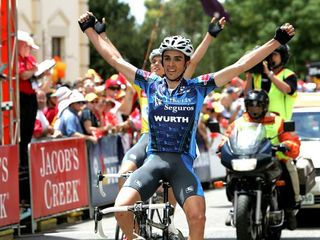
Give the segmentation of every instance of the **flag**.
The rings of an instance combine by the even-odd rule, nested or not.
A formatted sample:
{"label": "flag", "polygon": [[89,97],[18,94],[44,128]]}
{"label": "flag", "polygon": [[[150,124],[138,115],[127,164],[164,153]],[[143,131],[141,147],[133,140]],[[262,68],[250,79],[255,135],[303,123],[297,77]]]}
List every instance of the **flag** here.
{"label": "flag", "polygon": [[219,19],[224,16],[226,19],[226,21],[230,21],[230,19],[229,15],[224,9],[224,8],[221,3],[217,0],[200,0],[202,4],[204,10],[206,14],[210,16],[211,17],[215,16],[216,17]]}

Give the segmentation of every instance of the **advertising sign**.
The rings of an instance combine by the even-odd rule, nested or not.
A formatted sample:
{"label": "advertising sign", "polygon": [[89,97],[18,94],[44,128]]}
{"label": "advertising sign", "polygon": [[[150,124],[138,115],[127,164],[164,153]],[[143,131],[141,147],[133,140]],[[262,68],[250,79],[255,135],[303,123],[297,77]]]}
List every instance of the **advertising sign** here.
{"label": "advertising sign", "polygon": [[113,203],[117,195],[118,191],[118,179],[110,178],[111,179],[106,179],[102,182],[104,195],[102,194],[97,187],[97,174],[100,170],[102,174],[111,173],[118,173],[119,168],[120,164],[118,154],[118,140],[119,136],[115,135],[109,135],[100,139],[97,145],[89,142],[88,143],[88,156],[90,168],[90,179],[91,201],[91,205],[95,207],[96,206],[101,206]]}
{"label": "advertising sign", "polygon": [[18,145],[10,145],[12,146],[6,145],[8,146],[1,146],[0,149],[0,228],[7,225],[19,223],[20,219],[19,218],[19,191],[18,168],[19,164],[18,159]]}
{"label": "advertising sign", "polygon": [[84,139],[76,138],[69,138],[45,142],[38,142],[30,144],[30,164],[31,178],[32,200],[32,208],[33,218],[38,218],[70,210],[88,206],[89,202],[88,185],[88,177],[86,144]]}

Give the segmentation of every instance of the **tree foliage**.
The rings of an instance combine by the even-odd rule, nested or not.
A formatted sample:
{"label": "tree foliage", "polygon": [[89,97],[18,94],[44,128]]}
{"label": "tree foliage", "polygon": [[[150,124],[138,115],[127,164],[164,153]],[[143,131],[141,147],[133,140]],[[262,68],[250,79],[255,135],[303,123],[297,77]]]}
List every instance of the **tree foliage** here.
{"label": "tree foliage", "polygon": [[[197,69],[195,75],[207,72],[213,72],[233,63],[246,52],[253,49],[256,45],[260,45],[272,38],[276,27],[283,23],[288,22],[292,23],[296,29],[296,35],[290,43],[291,57],[288,66],[302,75],[306,73],[305,64],[310,61],[320,61],[320,36],[317,31],[320,27],[320,6],[317,0],[253,0],[224,0],[225,10],[229,13],[231,20],[217,39],[213,40],[206,55]],[[197,0],[172,0],[168,1],[158,0],[144,0],[147,11],[144,23],[140,26],[136,25],[133,17],[129,17],[129,8],[125,3],[120,3],[116,0],[90,0],[90,9],[99,17],[106,16],[108,24],[107,34],[122,54],[135,66],[141,67],[149,45],[153,48],[157,48],[164,37],[170,35],[183,35],[191,39],[195,47],[200,43],[206,32],[211,18],[204,13],[201,2]],[[91,50],[91,66],[104,74],[115,72],[98,55],[96,51]]]}
{"label": "tree foliage", "polygon": [[[121,53],[123,57],[129,60],[133,64],[138,67],[142,64],[142,58],[144,51],[145,40],[143,40],[143,35],[139,34],[138,28],[136,26],[134,17],[130,16],[129,13],[130,10],[128,4],[121,3],[117,0],[89,0],[89,9],[99,20],[105,17],[107,24],[107,35]],[[106,63],[90,43],[91,50],[90,53],[90,68],[93,68],[105,79],[112,75],[112,74],[116,73],[116,70]]]}

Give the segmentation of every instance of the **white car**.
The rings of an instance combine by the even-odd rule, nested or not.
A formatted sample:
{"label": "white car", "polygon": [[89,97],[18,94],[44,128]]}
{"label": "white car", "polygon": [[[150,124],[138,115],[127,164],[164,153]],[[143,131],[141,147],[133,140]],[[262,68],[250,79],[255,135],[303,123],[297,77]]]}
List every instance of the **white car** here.
{"label": "white car", "polygon": [[295,126],[296,132],[299,136],[301,141],[300,156],[312,159],[314,166],[316,170],[316,183],[309,193],[304,196],[302,203],[302,208],[320,208],[320,156],[319,152],[320,148],[320,93],[299,93],[298,101],[296,102],[295,107],[293,113],[293,119],[295,122]]}

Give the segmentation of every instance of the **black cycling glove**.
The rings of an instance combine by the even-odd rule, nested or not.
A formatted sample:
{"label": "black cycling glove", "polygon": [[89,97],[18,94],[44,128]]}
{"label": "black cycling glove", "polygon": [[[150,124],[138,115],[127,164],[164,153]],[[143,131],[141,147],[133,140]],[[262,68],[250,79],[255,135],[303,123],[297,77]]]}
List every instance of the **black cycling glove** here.
{"label": "black cycling glove", "polygon": [[104,19],[103,17],[102,22],[98,21],[97,20],[94,26],[95,31],[99,34],[100,34],[106,31],[106,24]]}
{"label": "black cycling glove", "polygon": [[279,26],[276,30],[274,37],[274,39],[278,41],[279,43],[283,45],[290,41],[290,40],[293,36],[294,35],[290,36],[286,31],[282,30]]}
{"label": "black cycling glove", "polygon": [[89,15],[89,18],[83,22],[81,23],[82,22],[78,21],[80,27],[83,32],[87,29],[91,27],[94,28],[96,20],[96,19],[93,15]]}
{"label": "black cycling glove", "polygon": [[211,36],[216,37],[217,37],[217,36],[223,29],[220,24],[219,22],[211,22],[208,27],[208,32]]}

